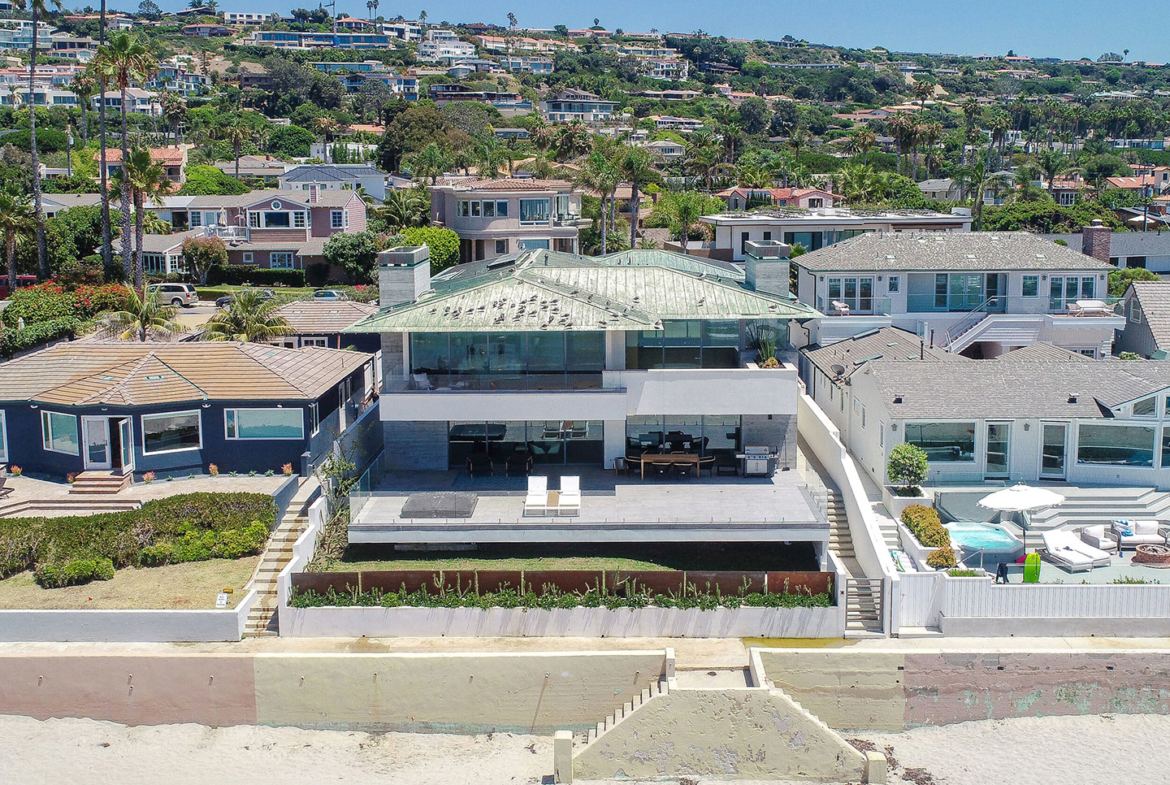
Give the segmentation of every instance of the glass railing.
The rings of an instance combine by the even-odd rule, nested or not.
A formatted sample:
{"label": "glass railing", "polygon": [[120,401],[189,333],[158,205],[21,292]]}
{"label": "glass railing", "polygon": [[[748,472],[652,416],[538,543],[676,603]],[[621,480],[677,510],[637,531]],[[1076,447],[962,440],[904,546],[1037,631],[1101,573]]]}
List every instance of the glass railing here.
{"label": "glass railing", "polygon": [[600,390],[603,386],[603,372],[599,371],[572,373],[541,373],[537,372],[517,373],[415,373],[408,379],[386,379],[385,392],[431,391],[480,392]]}
{"label": "glass railing", "polygon": [[380,452],[368,468],[351,488],[349,493],[350,515],[350,520],[355,519],[372,496],[374,490],[378,488],[384,478],[386,471],[384,465],[384,452]]}
{"label": "glass railing", "polygon": [[907,313],[938,312],[962,313],[976,311],[995,313],[1003,313],[1006,307],[1007,298],[995,296],[987,297],[980,295],[962,295],[908,294],[907,299]]}

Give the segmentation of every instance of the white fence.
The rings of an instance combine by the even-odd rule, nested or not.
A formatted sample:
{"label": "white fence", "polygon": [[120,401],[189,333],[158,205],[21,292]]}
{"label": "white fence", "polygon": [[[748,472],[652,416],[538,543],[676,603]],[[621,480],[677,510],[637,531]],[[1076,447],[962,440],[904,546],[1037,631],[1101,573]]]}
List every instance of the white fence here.
{"label": "white fence", "polygon": [[989,578],[954,578],[943,572],[928,573],[906,573],[900,576],[900,626],[937,628],[947,635],[1027,635],[1033,636],[1118,635],[1145,637],[1159,637],[1170,633],[1170,585],[1126,585],[996,584]]}
{"label": "white fence", "polygon": [[254,589],[243,597],[235,609],[213,610],[0,610],[0,642],[186,642],[239,641],[257,594]]}

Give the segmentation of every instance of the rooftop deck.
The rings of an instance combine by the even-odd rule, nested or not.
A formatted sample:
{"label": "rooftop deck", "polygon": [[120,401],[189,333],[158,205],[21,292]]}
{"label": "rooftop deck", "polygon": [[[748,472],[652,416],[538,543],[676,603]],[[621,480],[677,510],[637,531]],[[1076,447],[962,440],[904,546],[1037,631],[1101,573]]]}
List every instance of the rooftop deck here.
{"label": "rooftop deck", "polygon": [[[716,541],[828,541],[828,523],[797,471],[778,472],[773,478],[712,477],[657,480],[621,475],[590,467],[536,466],[532,474],[548,476],[549,490],[560,488],[560,476],[575,475],[581,477],[582,503],[579,516],[524,516],[525,477],[470,477],[465,471],[388,473],[362,503],[349,528],[350,543],[626,542],[651,541],[695,542]],[[479,498],[471,518],[411,519],[399,515],[410,494],[445,491],[475,492]]]}

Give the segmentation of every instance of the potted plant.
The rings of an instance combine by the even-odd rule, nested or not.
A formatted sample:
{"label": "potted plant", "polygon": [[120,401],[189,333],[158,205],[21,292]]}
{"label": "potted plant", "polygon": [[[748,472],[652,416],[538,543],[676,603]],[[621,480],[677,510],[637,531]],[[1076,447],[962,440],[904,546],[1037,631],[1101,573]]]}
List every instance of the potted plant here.
{"label": "potted plant", "polygon": [[903,443],[892,448],[887,461],[887,477],[890,484],[883,486],[883,502],[890,516],[899,520],[906,507],[915,504],[920,504],[925,497],[920,486],[927,478],[929,465],[925,451],[914,445]]}

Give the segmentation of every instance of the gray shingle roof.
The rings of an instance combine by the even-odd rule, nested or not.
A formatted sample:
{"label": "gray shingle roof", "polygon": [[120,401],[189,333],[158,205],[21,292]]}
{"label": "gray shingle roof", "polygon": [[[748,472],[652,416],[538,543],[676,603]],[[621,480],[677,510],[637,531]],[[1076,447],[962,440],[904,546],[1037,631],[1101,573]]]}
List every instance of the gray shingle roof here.
{"label": "gray shingle roof", "polygon": [[1050,352],[1042,348],[1023,357],[956,363],[926,363],[884,359],[870,364],[875,382],[892,416],[901,419],[970,419],[1066,417],[1101,418],[1109,416],[1108,409],[1170,387],[1170,363],[1151,361],[1053,359]]}
{"label": "gray shingle roof", "polygon": [[1158,349],[1170,350],[1170,282],[1136,281],[1131,283],[1132,291],[1131,297],[1136,297],[1139,303],[1143,320],[1147,323]]}
{"label": "gray shingle roof", "polygon": [[[881,358],[915,360],[973,362],[962,356],[924,345],[918,334],[892,327],[883,327],[842,341],[824,346],[812,345],[801,350],[811,363],[830,378],[847,378],[865,362]],[[833,366],[844,367],[844,373],[835,372]]]}
{"label": "gray shingle roof", "polygon": [[[1144,232],[1113,232],[1110,237],[1110,257],[1159,256],[1170,255],[1170,232],[1158,232],[1154,231]],[[1054,234],[1040,235],[1046,239],[1053,240],[1061,239],[1068,243],[1068,248],[1081,252],[1083,237],[1079,232],[1075,234]]]}
{"label": "gray shingle roof", "polygon": [[303,165],[287,171],[281,177],[281,181],[296,182],[348,181],[355,178],[368,177],[385,177],[386,175],[371,165]]}
{"label": "gray shingle roof", "polygon": [[815,272],[892,270],[907,271],[953,270],[958,271],[1081,270],[1109,271],[1109,266],[1083,254],[1054,243],[1034,234],[1022,232],[995,233],[991,232],[877,232],[860,235],[793,259],[794,264]]}
{"label": "gray shingle roof", "polygon": [[204,195],[186,198],[190,200],[187,206],[193,209],[214,209],[234,207],[245,207],[274,198],[279,198],[287,202],[314,207],[344,207],[356,193],[350,190],[330,190],[322,189],[317,192],[317,202],[308,203],[309,192],[291,189],[265,189],[252,191],[238,195]]}

